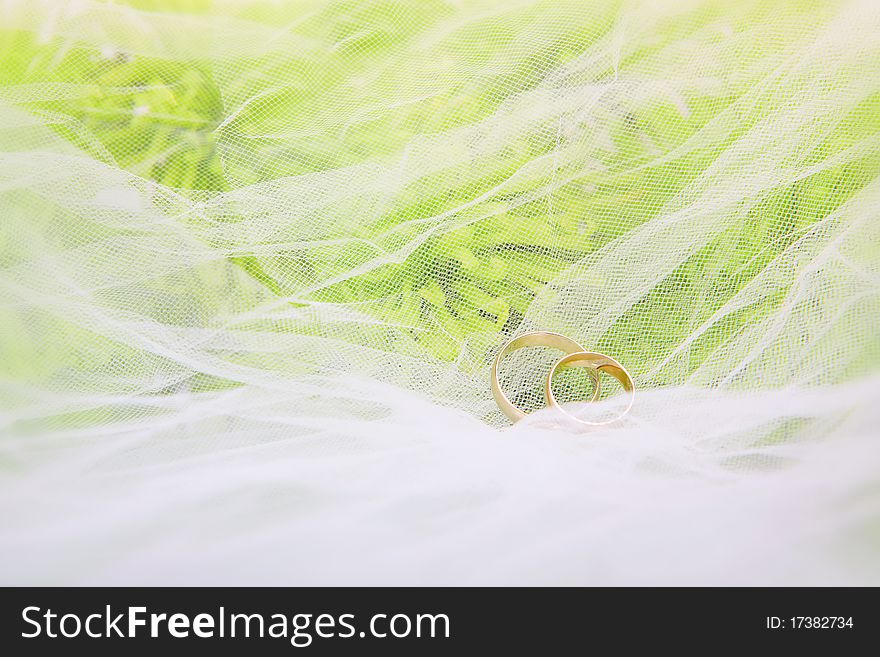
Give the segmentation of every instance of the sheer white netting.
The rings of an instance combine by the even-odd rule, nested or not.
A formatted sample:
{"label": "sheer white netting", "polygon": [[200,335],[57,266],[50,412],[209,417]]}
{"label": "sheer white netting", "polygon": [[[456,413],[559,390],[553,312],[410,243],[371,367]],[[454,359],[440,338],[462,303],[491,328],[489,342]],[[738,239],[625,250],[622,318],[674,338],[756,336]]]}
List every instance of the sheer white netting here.
{"label": "sheer white netting", "polygon": [[[880,583],[880,373],[880,7],[879,3],[519,2],[139,2],[0,2],[0,510],[4,583],[843,583]],[[529,329],[557,330],[624,363],[638,381],[637,405],[621,425],[579,433],[547,410],[508,430],[487,385],[490,360],[506,338]],[[518,352],[502,371],[507,391],[525,406],[537,407],[550,353]],[[572,378],[561,382],[561,397],[581,394]]]}

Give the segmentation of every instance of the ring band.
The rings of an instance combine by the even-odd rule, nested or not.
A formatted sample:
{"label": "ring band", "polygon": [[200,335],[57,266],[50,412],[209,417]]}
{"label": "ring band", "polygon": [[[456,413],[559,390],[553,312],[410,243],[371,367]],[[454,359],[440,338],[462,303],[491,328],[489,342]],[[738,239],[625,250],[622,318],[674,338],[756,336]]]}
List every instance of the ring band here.
{"label": "ring band", "polygon": [[[498,376],[499,365],[505,356],[521,348],[533,346],[551,347],[564,352],[569,355],[574,355],[579,352],[586,353],[581,345],[567,337],[557,333],[540,331],[521,334],[507,342],[498,353],[492,365],[491,382],[492,393],[498,405],[507,417],[515,422],[526,417],[527,413],[514,405],[507,397],[502,390]],[[588,371],[595,384],[595,391],[591,401],[598,399],[600,392],[600,386],[598,369],[594,367]]]}
{"label": "ring band", "polygon": [[[622,418],[632,407],[634,400],[634,385],[632,377],[618,361],[610,357],[599,353],[582,351],[571,353],[563,357],[554,364],[546,378],[545,395],[548,405],[559,410],[576,422],[591,426],[598,426],[610,424]],[[604,371],[618,380],[626,392],[630,393],[629,403],[619,415],[609,420],[597,421],[582,420],[565,411],[558,403],[552,391],[552,378],[558,372],[573,367],[588,367],[590,372]],[[596,394],[591,401],[596,401]]]}

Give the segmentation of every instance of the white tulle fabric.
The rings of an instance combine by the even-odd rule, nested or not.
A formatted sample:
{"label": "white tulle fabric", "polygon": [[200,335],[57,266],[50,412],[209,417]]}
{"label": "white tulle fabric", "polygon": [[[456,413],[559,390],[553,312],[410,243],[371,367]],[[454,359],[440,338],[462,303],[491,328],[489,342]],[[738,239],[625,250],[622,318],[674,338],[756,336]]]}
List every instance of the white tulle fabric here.
{"label": "white tulle fabric", "polygon": [[[477,122],[416,129],[399,150],[356,150],[331,167],[296,173],[294,145],[361,126],[435,93],[453,77],[486,85],[489,65],[452,60],[453,70],[407,77],[391,64],[408,61],[412,72],[433,62],[442,41],[477,49],[479,40],[457,43],[456,32],[495,16],[543,48],[555,30],[587,14],[580,2],[452,7],[448,18],[432,20],[411,42],[408,59],[389,59],[386,70],[361,72],[379,86],[358,94],[317,97],[311,114],[286,116],[244,135],[236,122],[267,98],[258,85],[246,93],[236,83],[261,56],[263,80],[273,90],[298,83],[303,70],[277,64],[294,47],[320,63],[323,45],[298,38],[294,22],[272,27],[221,3],[213,14],[180,18],[162,12],[77,1],[0,7],[7,24],[44,39],[119,53],[211,62],[226,114],[213,126],[230,188],[188,192],[122,165],[87,130],[39,105],[42,99],[74,98],[86,91],[67,79],[0,86],[0,579],[6,584],[880,584],[880,137],[844,126],[846,117],[879,111],[880,12],[873,1],[829,6],[776,30],[773,11],[752,20],[750,31],[729,31],[730,15],[747,9],[721,6],[697,23],[687,18],[699,5],[664,2],[603,7],[610,28]],[[571,180],[584,178],[581,194],[601,193],[621,171],[602,154],[620,117],[662,103],[680,106],[640,145],[645,176],[627,177],[618,216],[604,223],[604,237],[537,287],[516,323],[451,337],[453,358],[413,336],[376,302],[334,297],[334,284],[429,256],[432,239],[493,218],[499,205],[568,208]],[[510,428],[494,405],[487,379],[492,354],[509,335],[536,328],[559,331],[590,347],[617,346],[614,355],[636,375],[636,406],[622,424],[583,432],[545,410]],[[449,211],[405,217],[404,228],[376,229],[396,200],[429,179],[432,192],[442,187],[435,175],[459,189],[519,138],[553,130],[559,140],[550,155],[537,156]],[[807,226],[789,223],[761,205],[800,180],[850,166],[859,185],[830,209],[814,202],[818,214]],[[683,141],[687,96],[736,96]],[[667,189],[650,171],[681,158],[709,153],[687,184]],[[512,392],[538,385],[542,362],[525,360],[505,374]],[[274,290],[240,266],[240,258],[256,258],[283,286]],[[707,267],[679,289],[670,283],[688,262]],[[312,264],[308,274],[278,264],[291,251]],[[755,221],[780,227],[778,232],[751,239]],[[245,172],[264,166],[277,173],[246,180]]]}

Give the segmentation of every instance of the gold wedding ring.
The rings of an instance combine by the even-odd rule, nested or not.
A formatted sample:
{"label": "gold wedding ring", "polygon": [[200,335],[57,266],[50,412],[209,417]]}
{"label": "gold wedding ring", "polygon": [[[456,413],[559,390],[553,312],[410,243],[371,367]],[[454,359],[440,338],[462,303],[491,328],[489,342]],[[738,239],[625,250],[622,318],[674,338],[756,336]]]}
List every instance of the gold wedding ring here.
{"label": "gold wedding ring", "polygon": [[[501,388],[498,373],[500,363],[507,355],[521,348],[538,346],[558,349],[566,354],[554,364],[547,375],[545,385],[545,398],[548,406],[557,409],[574,421],[589,426],[600,426],[614,423],[628,413],[634,402],[634,382],[627,370],[616,360],[603,354],[587,351],[575,341],[558,333],[543,331],[536,331],[523,334],[510,340],[501,348],[493,362],[491,376],[491,389],[496,402],[505,415],[514,422],[518,421],[526,417],[527,413],[512,403]],[[584,420],[574,416],[561,408],[552,391],[552,383],[555,373],[574,367],[586,369],[595,386],[593,395],[589,401],[596,402],[600,395],[600,372],[606,372],[620,382],[625,391],[629,393],[629,400],[624,410],[613,418],[599,421]]]}
{"label": "gold wedding ring", "polygon": [[[492,365],[491,386],[493,395],[498,405],[508,418],[515,422],[526,417],[527,413],[513,404],[502,390],[498,376],[499,363],[509,354],[521,348],[535,346],[555,348],[569,355],[574,355],[578,353],[586,353],[581,345],[567,337],[557,333],[541,331],[537,331],[523,334],[508,341],[499,352]],[[595,390],[591,401],[598,399],[600,392],[599,371],[595,367],[587,371],[595,383]]]}
{"label": "gold wedding ring", "polygon": [[[610,424],[622,418],[632,407],[634,400],[634,384],[631,376],[619,362],[612,358],[600,353],[582,351],[568,354],[556,362],[551,369],[546,379],[545,394],[548,405],[560,411],[576,422],[591,426],[598,426]],[[552,391],[552,379],[557,372],[574,367],[583,367],[590,368],[588,372],[605,371],[620,382],[625,391],[629,392],[629,401],[624,410],[616,416],[606,420],[592,421],[578,418],[562,409],[558,403]]]}

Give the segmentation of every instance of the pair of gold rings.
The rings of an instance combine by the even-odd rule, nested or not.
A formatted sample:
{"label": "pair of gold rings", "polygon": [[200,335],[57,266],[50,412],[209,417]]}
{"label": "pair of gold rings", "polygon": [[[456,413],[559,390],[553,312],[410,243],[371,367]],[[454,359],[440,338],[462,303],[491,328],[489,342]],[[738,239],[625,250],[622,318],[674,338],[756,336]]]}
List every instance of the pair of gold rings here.
{"label": "pair of gold rings", "polygon": [[[560,411],[576,422],[591,426],[598,426],[610,424],[620,419],[631,409],[634,399],[634,384],[632,378],[623,366],[614,359],[603,354],[588,351],[572,339],[557,333],[540,331],[523,334],[512,339],[503,346],[493,362],[491,384],[493,395],[498,405],[508,418],[515,422],[526,417],[527,413],[513,404],[502,390],[498,375],[499,365],[506,356],[519,349],[527,347],[548,347],[558,349],[566,354],[552,366],[547,376],[544,388],[546,403],[551,407]],[[575,417],[561,408],[552,391],[552,380],[557,373],[563,370],[576,367],[585,368],[594,384],[594,393],[589,401],[598,401],[600,393],[600,371],[605,372],[617,379],[630,397],[623,411],[616,416],[609,419],[599,421],[587,420]]]}

